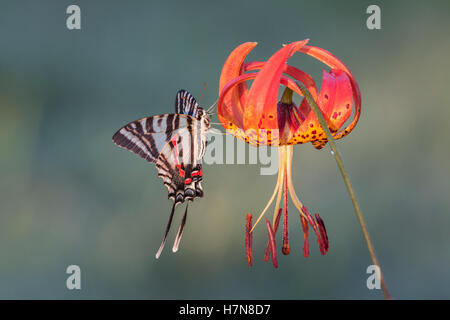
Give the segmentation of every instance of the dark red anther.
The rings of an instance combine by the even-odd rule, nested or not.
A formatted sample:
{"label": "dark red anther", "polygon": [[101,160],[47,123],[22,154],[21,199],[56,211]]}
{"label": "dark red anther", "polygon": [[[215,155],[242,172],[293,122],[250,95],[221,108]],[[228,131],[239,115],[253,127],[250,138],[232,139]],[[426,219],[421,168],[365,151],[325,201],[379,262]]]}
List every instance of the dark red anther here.
{"label": "dark red anther", "polygon": [[276,247],[274,233],[269,220],[267,219],[266,218],[266,223],[268,231],[268,235],[271,246],[272,258],[273,265],[276,269],[278,266],[277,260]]}
{"label": "dark red anther", "polygon": [[306,214],[308,222],[313,228],[316,234],[317,240],[321,254],[324,255],[325,255],[327,251],[326,246],[327,248],[327,244],[325,243],[325,239],[323,239],[319,230],[319,224],[316,222],[311,214],[309,214],[308,210],[303,205],[304,213]]}
{"label": "dark red anther", "polygon": [[283,208],[283,240],[282,251],[284,255],[288,255],[290,252],[289,240],[288,233],[288,207],[287,209],[288,204],[288,200],[287,179],[287,172],[285,172],[284,179],[284,188],[283,193],[284,191]]}
{"label": "dark red anther", "polygon": [[326,253],[329,249],[329,242],[325,226],[323,221],[319,215],[320,214],[316,213],[315,216],[316,219],[319,227],[319,229]]}
{"label": "dark red anther", "polygon": [[[281,215],[282,211],[282,208],[280,208],[276,217],[274,227],[274,235],[276,235],[278,228]],[[264,262],[265,260],[267,262],[269,259],[271,251],[271,246],[270,239],[267,244],[266,251],[264,258]]]}
{"label": "dark red anther", "polygon": [[246,217],[246,236],[245,241],[246,253],[248,264],[251,268],[252,264],[252,235],[251,231],[252,227],[252,216],[249,212]]}
{"label": "dark red anther", "polygon": [[309,232],[308,223],[306,219],[301,215],[300,215],[302,226],[304,234],[303,254],[306,259],[309,255],[309,243],[308,236]]}
{"label": "dark red anther", "polygon": [[304,234],[304,242],[303,251],[304,257],[308,257],[309,255],[309,242],[308,237],[309,233],[308,222],[306,218],[303,216],[305,215],[309,215],[308,209],[304,206],[302,206],[302,211],[304,215],[301,214],[300,214],[302,226]]}

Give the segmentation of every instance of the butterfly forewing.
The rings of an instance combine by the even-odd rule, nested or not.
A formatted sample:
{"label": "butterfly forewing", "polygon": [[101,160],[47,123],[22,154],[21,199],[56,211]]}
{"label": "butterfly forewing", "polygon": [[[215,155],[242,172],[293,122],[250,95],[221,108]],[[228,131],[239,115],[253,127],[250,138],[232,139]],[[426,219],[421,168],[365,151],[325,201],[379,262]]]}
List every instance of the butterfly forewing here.
{"label": "butterfly forewing", "polygon": [[206,133],[210,126],[208,114],[199,105],[191,94],[185,90],[181,90],[176,94],[175,105],[175,114],[167,114],[144,118],[131,122],[119,130],[113,137],[114,143],[138,155],[148,161],[155,163],[160,177],[168,189],[169,197],[177,203],[203,195],[203,191],[201,186],[202,174],[201,162],[206,149],[207,140]]}
{"label": "butterfly forewing", "polygon": [[199,105],[195,99],[188,91],[184,90],[180,90],[177,94],[176,96],[175,103],[175,113],[178,114],[185,114],[190,115],[194,117],[197,117],[198,112],[200,109],[203,110]]}
{"label": "butterfly forewing", "polygon": [[190,116],[182,114],[167,114],[139,119],[128,124],[116,132],[113,137],[113,142],[117,145],[130,151],[140,156],[150,162],[155,162],[163,148],[180,127],[187,127],[191,126],[195,119]]}

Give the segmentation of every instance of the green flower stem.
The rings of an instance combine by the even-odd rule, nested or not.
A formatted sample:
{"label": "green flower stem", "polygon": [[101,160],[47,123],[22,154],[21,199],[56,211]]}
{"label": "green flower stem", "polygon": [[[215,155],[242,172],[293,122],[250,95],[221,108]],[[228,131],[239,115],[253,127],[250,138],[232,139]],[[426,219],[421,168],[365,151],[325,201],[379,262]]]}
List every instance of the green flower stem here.
{"label": "green flower stem", "polygon": [[355,210],[356,215],[362,230],[373,264],[380,268],[380,280],[385,299],[390,299],[390,295],[382,274],[380,265],[376,256],[374,247],[372,242],[364,219],[354,191],[344,167],[342,159],[334,142],[334,139],[330,131],[323,115],[310,93],[302,83],[296,82],[317,117],[319,122],[325,133],[333,155],[336,161],[347,188]]}

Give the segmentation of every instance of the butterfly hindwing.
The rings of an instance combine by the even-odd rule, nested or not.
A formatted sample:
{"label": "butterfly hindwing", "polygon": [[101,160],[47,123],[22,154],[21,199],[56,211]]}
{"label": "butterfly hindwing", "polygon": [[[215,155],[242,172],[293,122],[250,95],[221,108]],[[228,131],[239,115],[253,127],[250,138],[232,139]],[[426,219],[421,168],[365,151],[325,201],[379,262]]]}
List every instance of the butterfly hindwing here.
{"label": "butterfly hindwing", "polygon": [[[181,203],[187,200],[193,200],[194,198],[203,196],[203,190],[201,185],[202,175],[201,157],[198,156],[201,151],[201,141],[195,133],[195,129],[184,128],[177,131],[172,138],[163,149],[156,162],[156,166],[158,170],[158,175],[162,178],[164,183],[168,189],[170,199],[172,199],[177,203]],[[192,127],[194,128],[197,123]]]}

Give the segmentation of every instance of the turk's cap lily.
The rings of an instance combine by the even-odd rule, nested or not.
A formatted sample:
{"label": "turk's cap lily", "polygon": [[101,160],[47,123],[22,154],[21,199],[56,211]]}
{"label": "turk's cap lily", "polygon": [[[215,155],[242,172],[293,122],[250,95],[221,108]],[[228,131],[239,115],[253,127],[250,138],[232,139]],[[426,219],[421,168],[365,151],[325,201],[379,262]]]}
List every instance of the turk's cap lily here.
{"label": "turk's cap lily", "polygon": [[[361,95],[358,85],[349,69],[336,57],[326,50],[309,45],[307,39],[285,45],[264,62],[245,62],[246,56],[256,47],[256,42],[245,42],[232,51],[225,63],[220,78],[220,91],[217,112],[220,121],[228,132],[253,145],[261,145],[278,146],[279,162],[278,179],[272,196],[253,225],[251,214],[247,215],[245,244],[248,264],[252,266],[252,242],[253,230],[275,200],[275,208],[272,222],[266,219],[268,241],[264,261],[272,260],[273,265],[277,267],[276,235],[282,217],[282,241],[281,252],[285,255],[290,254],[288,219],[288,199],[289,195],[300,216],[300,220],[304,235],[303,254],[307,258],[311,250],[308,238],[310,226],[314,231],[321,254],[325,255],[329,249],[329,242],[324,222],[318,214],[311,215],[296,195],[292,180],[292,165],[293,145],[311,142],[315,148],[320,149],[328,142],[324,129],[329,129],[334,139],[342,138],[354,129],[360,116],[361,106]],[[322,84],[319,91],[313,78],[305,72],[286,63],[297,52],[307,54],[319,60],[331,69],[322,71]],[[325,120],[323,128],[309,103],[317,105]],[[298,107],[293,101],[293,93],[308,95],[308,99],[303,99]],[[286,87],[279,102],[278,100],[280,85]],[[353,113],[353,120],[345,125]],[[254,81],[248,86],[248,80]]]}
{"label": "turk's cap lily", "polygon": [[[361,106],[361,97],[359,87],[351,72],[339,59],[329,52],[321,48],[307,45],[309,39],[286,44],[265,62],[245,62],[245,58],[257,44],[256,42],[245,42],[231,52],[222,69],[219,87],[219,98],[217,112],[219,119],[226,130],[247,142],[254,145],[289,145],[310,142],[317,148],[322,148],[327,140],[317,118],[305,98],[298,107],[294,104],[284,105],[277,102],[280,84],[303,96],[302,92],[294,81],[300,81],[309,91],[321,110],[335,139],[341,138],[353,130],[360,116]],[[319,93],[313,78],[305,72],[287,64],[290,57],[297,52],[307,54],[326,64],[331,70],[323,70],[322,86]],[[345,128],[341,128],[351,115],[354,109],[354,119]],[[250,88],[247,84],[247,80],[254,80]]]}

